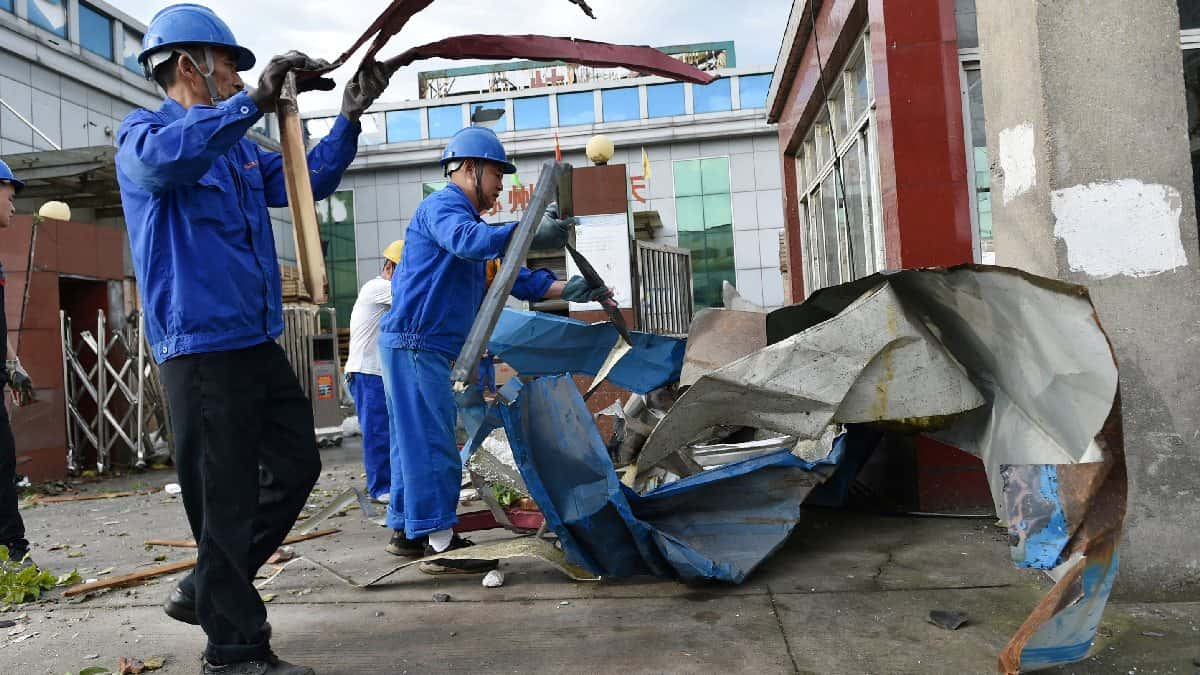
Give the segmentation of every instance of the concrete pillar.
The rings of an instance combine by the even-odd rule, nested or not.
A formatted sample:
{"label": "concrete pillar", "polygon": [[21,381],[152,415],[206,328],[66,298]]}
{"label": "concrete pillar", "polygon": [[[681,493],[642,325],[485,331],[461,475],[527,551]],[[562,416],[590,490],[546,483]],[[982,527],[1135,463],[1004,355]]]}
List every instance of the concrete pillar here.
{"label": "concrete pillar", "polygon": [[1025,2],[981,2],[977,4],[989,155],[993,177],[993,216],[997,262],[1088,286],[1117,354],[1120,369],[1130,493],[1117,594],[1126,597],[1193,599],[1200,597],[1200,307],[1200,264],[1176,0],[1029,0]]}

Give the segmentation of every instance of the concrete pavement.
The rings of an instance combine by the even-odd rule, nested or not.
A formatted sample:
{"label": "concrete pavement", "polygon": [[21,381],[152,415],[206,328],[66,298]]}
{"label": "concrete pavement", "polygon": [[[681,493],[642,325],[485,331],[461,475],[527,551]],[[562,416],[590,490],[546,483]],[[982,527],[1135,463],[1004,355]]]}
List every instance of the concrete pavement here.
{"label": "concrete pavement", "polygon": [[[370,590],[356,589],[314,563],[318,562],[358,581],[371,578],[397,564],[383,549],[390,531],[366,521],[356,507],[321,526],[342,528],[342,534],[295,545],[300,556],[261,590],[275,596],[269,606],[276,651],[286,659],[313,666],[319,673],[524,672],[670,672],[863,673],[994,672],[997,653],[1049,585],[1041,576],[1009,565],[1005,534],[988,521],[892,517],[819,511],[807,513],[789,543],[744,585],[695,587],[649,578],[576,584],[538,560],[504,562],[505,586],[483,589],[478,578],[438,579],[405,569]],[[115,668],[118,657],[166,656],[165,673],[196,673],[204,639],[200,629],[169,620],[158,607],[178,576],[69,602],[52,590],[44,601],[0,615],[26,627],[20,634],[0,629],[0,673],[74,673],[93,664]],[[129,573],[143,566],[188,559],[193,551],[143,546],[151,538],[181,539],[189,536],[180,500],[159,492],[117,499],[31,506],[23,510],[38,562],[59,573],[77,567],[85,578]],[[1200,670],[1191,660],[1200,655],[1200,603],[1111,604],[1100,631],[1102,644],[1092,660],[1059,672],[1190,673]],[[355,439],[322,453],[326,468],[310,503],[311,514],[349,486],[361,486],[360,448]],[[162,470],[110,480],[88,489],[161,488],[174,474]],[[970,622],[956,632],[939,629],[924,620],[934,608],[967,612]],[[474,536],[477,541],[512,536],[495,530]],[[450,594],[451,602],[433,602],[434,593]]]}

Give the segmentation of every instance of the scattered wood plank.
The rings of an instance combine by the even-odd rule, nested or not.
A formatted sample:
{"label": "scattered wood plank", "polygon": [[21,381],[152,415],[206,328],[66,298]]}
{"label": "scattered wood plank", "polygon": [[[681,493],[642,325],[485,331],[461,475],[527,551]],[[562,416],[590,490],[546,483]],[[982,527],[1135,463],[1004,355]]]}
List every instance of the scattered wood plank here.
{"label": "scattered wood plank", "polygon": [[[334,534],[340,533],[341,529],[332,528],[309,533],[290,536],[284,540],[283,545],[288,545]],[[148,540],[143,543],[147,546],[160,546],[182,548],[196,548],[196,543],[192,540]]]}
{"label": "scattered wood plank", "polygon": [[135,573],[77,585],[71,587],[64,592],[64,597],[72,597],[100,590],[135,584],[156,577],[190,569],[195,566],[197,560],[193,559],[188,561],[175,562],[145,569]]}
{"label": "scattered wood plank", "polygon": [[47,496],[39,495],[32,498],[29,502],[36,503],[60,503],[111,499],[152,494],[160,490],[153,490],[151,491],[125,491],[85,494],[63,495]]}

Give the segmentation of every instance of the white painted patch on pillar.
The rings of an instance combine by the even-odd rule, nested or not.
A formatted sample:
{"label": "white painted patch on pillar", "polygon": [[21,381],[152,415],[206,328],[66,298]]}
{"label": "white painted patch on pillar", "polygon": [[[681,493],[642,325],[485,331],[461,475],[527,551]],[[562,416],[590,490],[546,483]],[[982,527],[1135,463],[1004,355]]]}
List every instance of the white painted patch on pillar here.
{"label": "white painted patch on pillar", "polygon": [[1003,201],[1006,205],[1013,199],[1036,186],[1037,176],[1033,125],[1025,123],[1000,131],[998,140],[999,160],[1003,176]]}
{"label": "white painted patch on pillar", "polygon": [[1055,221],[1055,236],[1066,244],[1069,269],[1097,278],[1125,275],[1136,277],[1152,276],[1188,265],[1180,228],[1182,203],[1179,192],[1172,187],[1159,184],[1146,184],[1130,178],[1116,181],[1079,185],[1052,192],[1051,205]]}

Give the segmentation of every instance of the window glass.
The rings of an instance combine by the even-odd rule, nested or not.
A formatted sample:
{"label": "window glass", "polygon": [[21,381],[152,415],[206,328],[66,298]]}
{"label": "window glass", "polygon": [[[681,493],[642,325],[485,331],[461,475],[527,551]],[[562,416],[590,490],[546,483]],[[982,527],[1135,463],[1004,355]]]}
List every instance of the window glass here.
{"label": "window glass", "polygon": [[700,160],[702,188],[704,194],[726,193],[730,191],[729,162],[728,157],[720,157]]}
{"label": "window glass", "polygon": [[682,231],[703,231],[704,225],[703,196],[678,197],[676,201],[677,230]]}
{"label": "window glass", "polygon": [[462,112],[460,104],[428,108],[428,116],[429,138],[447,138],[453,135],[462,128]]}
{"label": "window glass", "polygon": [[303,122],[304,127],[310,139],[315,140],[319,140],[329,134],[336,118],[334,117],[324,117],[322,118],[315,118],[305,119]]}
{"label": "window glass", "polygon": [[515,122],[514,128],[518,130],[550,128],[550,108],[548,95],[536,97],[518,98],[513,100]]}
{"label": "window glass", "polygon": [[705,229],[709,230],[722,227],[730,227],[732,223],[731,201],[727,192],[718,194],[706,194],[703,198],[703,206]]}
{"label": "window glass", "polygon": [[817,166],[822,168],[832,157],[832,152],[831,139],[828,121],[828,117],[823,112],[821,117],[815,125],[815,138]]}
{"label": "window glass", "polygon": [[975,205],[979,233],[980,261],[986,264],[992,264],[996,261],[992,227],[989,166],[983,96],[982,92],[981,71],[977,69],[965,70],[967,83],[971,130],[972,156],[974,168]]}
{"label": "window glass", "polygon": [[640,106],[638,90],[635,86],[626,88],[610,89],[602,90],[602,107],[604,122],[611,122],[635,120],[640,118]]}
{"label": "window glass", "polygon": [[979,44],[977,25],[976,0],[955,0],[955,15],[958,47],[962,49],[969,48],[977,48]]}
{"label": "window glass", "polygon": [[124,36],[122,54],[122,63],[128,69],[140,75],[144,74],[141,65],[138,61],[138,57],[142,49],[142,35],[134,31],[127,27],[125,27],[123,32]]}
{"label": "window glass", "polygon": [[388,143],[392,143],[421,140],[420,109],[386,111],[385,115],[386,137]]}
{"label": "window glass", "polygon": [[[488,127],[497,133],[509,130],[508,119],[505,102],[502,100],[471,104],[471,124]],[[499,118],[492,121],[498,112]]]}
{"label": "window glass", "polygon": [[771,74],[739,76],[739,90],[741,109],[764,108],[770,84]]}
{"label": "window glass", "polygon": [[648,115],[651,118],[681,115],[685,113],[684,96],[684,83],[669,83],[646,86]]}
{"label": "window glass", "polygon": [[727,111],[732,110],[731,83],[731,78],[720,78],[706,85],[693,85],[693,109],[696,114],[703,113]]}
{"label": "window glass", "polygon": [[329,274],[329,304],[335,308],[338,325],[349,326],[351,311],[356,300],[358,291],[355,236],[354,194],[352,190],[338,190],[328,198],[317,203],[317,212],[320,235],[323,244],[325,261]]}
{"label": "window glass", "polygon": [[693,283],[694,303],[696,308],[720,306],[722,302],[722,284],[725,280],[736,283],[731,196],[729,192],[728,157],[697,160],[683,160],[674,163],[676,214],[679,246],[691,252],[693,263]]}
{"label": "window glass", "polygon": [[595,123],[595,113],[593,91],[580,92],[557,95],[558,119],[559,126],[585,125]]}
{"label": "window glass", "polygon": [[841,218],[838,216],[834,174],[830,173],[822,183],[820,195],[822,214],[822,219],[825,281],[827,285],[835,285],[842,282],[839,248],[839,234]]}
{"label": "window glass", "polygon": [[0,10],[8,11],[9,12],[13,12],[14,10],[13,0],[0,0]]}
{"label": "window glass", "polygon": [[83,3],[79,3],[79,42],[82,47],[108,60],[113,60],[113,28],[112,19],[108,16]]}
{"label": "window glass", "polygon": [[448,184],[448,181],[443,180],[443,181],[426,182],[422,184],[422,197],[423,199],[443,188]]}
{"label": "window glass", "polygon": [[66,37],[67,29],[67,8],[65,0],[29,0],[27,7],[29,21],[35,25],[62,37]]}
{"label": "window glass", "polygon": [[363,114],[360,118],[361,132],[358,141],[359,146],[370,146],[382,144],[386,142],[386,120],[385,113],[381,112]]}
{"label": "window glass", "polygon": [[867,109],[869,104],[869,86],[866,69],[866,60],[859,57],[851,67],[849,73],[850,90],[849,94],[850,106],[850,114],[852,122],[858,120]]}
{"label": "window glass", "polygon": [[679,161],[674,163],[674,173],[675,193],[676,197],[695,196],[702,194],[701,169],[701,162],[697,160],[689,160],[687,161]]}
{"label": "window glass", "polygon": [[865,276],[873,271],[873,236],[870,232],[870,225],[865,216],[863,202],[865,191],[862,183],[864,178],[860,153],[860,143],[856,140],[843,157],[842,165],[846,197],[844,201],[847,217],[849,248],[854,279]]}
{"label": "window glass", "polygon": [[835,137],[835,142],[839,143],[845,139],[848,129],[843,89],[839,86],[830,94],[829,103],[829,110],[832,115]]}

